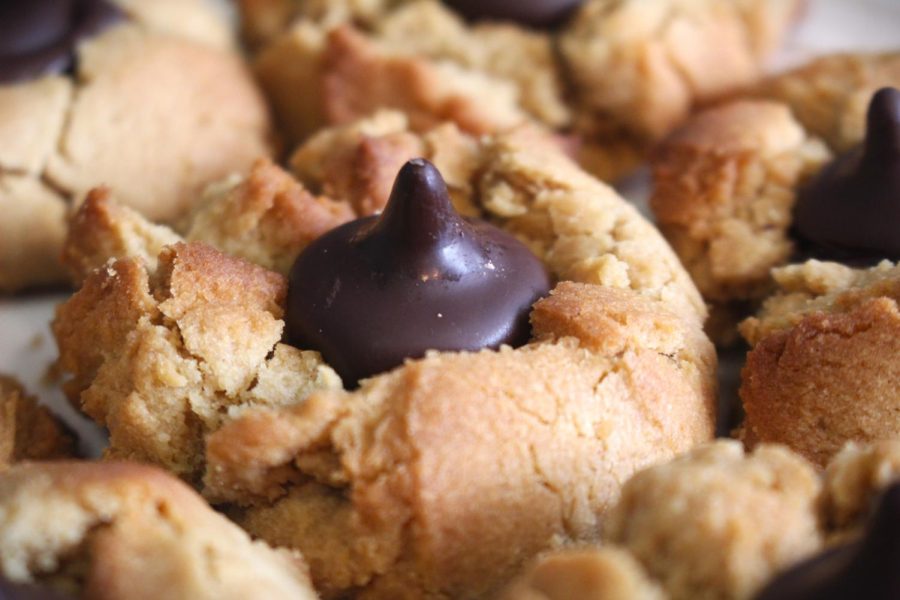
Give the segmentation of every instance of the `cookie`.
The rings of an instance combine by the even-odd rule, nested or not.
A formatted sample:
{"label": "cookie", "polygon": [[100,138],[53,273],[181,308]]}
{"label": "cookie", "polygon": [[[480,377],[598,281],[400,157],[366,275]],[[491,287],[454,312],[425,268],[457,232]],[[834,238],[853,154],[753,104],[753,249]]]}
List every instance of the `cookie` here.
{"label": "cookie", "polygon": [[[474,135],[500,132],[528,120],[577,139],[575,151],[583,165],[603,179],[614,179],[636,168],[649,146],[681,121],[695,104],[757,81],[764,59],[783,38],[796,13],[799,2],[658,2],[649,7],[641,2],[612,3],[602,0],[562,3],[546,7],[571,18],[555,19],[555,25],[534,27],[535,5],[504,6],[419,0],[395,2],[340,2],[335,4],[245,1],[243,8],[254,41],[270,37],[255,58],[255,69],[281,124],[295,144],[323,126],[359,119],[378,109],[389,108],[407,112],[416,131],[447,119]],[[707,39],[718,48],[714,60],[697,39]],[[299,88],[320,91],[300,98],[292,91]],[[272,33],[290,23],[280,36]]]}
{"label": "cookie", "polygon": [[[691,273],[704,296],[726,312],[741,302],[752,304],[764,298],[773,288],[769,271],[799,257],[849,259],[845,251],[850,245],[858,258],[865,240],[840,240],[843,232],[859,231],[858,238],[871,236],[890,219],[871,217],[872,211],[841,210],[842,201],[822,199],[828,194],[814,191],[833,188],[837,165],[857,161],[864,144],[877,144],[898,126],[890,92],[874,94],[876,86],[900,86],[900,54],[830,56],[767,82],[759,93],[772,99],[736,100],[698,114],[664,142],[652,161],[655,189],[650,202],[660,226]],[[866,260],[894,257],[882,247],[867,253]],[[892,189],[896,187],[880,179],[873,189]],[[869,188],[857,181],[861,194],[870,195]],[[879,210],[888,210],[886,202],[878,201]],[[867,117],[871,134],[865,136]],[[892,169],[883,169],[886,178]],[[854,193],[843,190],[844,197]]]}
{"label": "cookie", "polygon": [[886,261],[871,269],[854,269],[835,263],[811,261],[774,270],[774,275],[782,290],[765,302],[759,315],[744,322],[741,327],[746,338],[753,346],[743,371],[740,394],[747,415],[741,434],[750,445],[766,441],[786,444],[821,466],[848,441],[869,442],[896,436],[899,425],[894,421],[897,371],[893,359],[898,317],[897,303],[900,272],[894,264]]}
{"label": "cookie", "polygon": [[75,405],[109,430],[107,456],[157,463],[189,480],[202,474],[202,437],[238,412],[257,406],[301,402],[312,389],[340,387],[340,378],[313,352],[305,352],[280,343],[286,281],[281,275],[220,253],[199,242],[164,247],[153,272],[137,258],[122,258],[89,275],[80,291],[59,308],[53,326],[60,352],[59,365],[69,377],[63,386]]}
{"label": "cookie", "polygon": [[822,540],[817,524],[816,505],[821,486],[815,471],[808,463],[780,447],[763,446],[746,456],[738,442],[723,441],[694,451],[668,464],[646,470],[636,475],[623,487],[622,496],[604,526],[604,538],[629,550],[664,587],[673,598],[699,598],[703,597],[748,598],[777,571],[819,549]]}
{"label": "cookie", "polygon": [[788,235],[797,188],[823,167],[831,155],[824,144],[807,133],[785,105],[773,101],[745,100],[729,103],[700,113],[663,143],[652,160],[654,188],[650,204],[661,229],[690,273],[704,297],[718,304],[761,298],[771,287],[769,272],[772,267],[787,262],[795,248]]}
{"label": "cookie", "polygon": [[0,474],[0,574],[8,583],[36,583],[57,592],[79,597],[132,599],[157,598],[162,593],[171,598],[315,598],[303,560],[298,554],[269,547],[264,542],[252,541],[248,535],[206,505],[200,497],[177,479],[157,469],[130,463],[69,462],[25,463]]}
{"label": "cookie", "polygon": [[35,398],[27,394],[22,386],[12,378],[0,376],[0,436],[0,471],[4,470],[14,463],[25,460],[44,460],[66,458],[74,455],[75,445],[74,437],[49,410],[38,404]]}
{"label": "cookie", "polygon": [[[96,248],[145,248],[136,256],[105,262],[89,273],[81,290],[60,308],[54,328],[71,398],[110,430],[110,454],[163,464],[200,487],[212,502],[241,506],[233,517],[258,537],[305,551],[316,583],[327,594],[480,596],[497,590],[527,558],[560,540],[593,540],[603,512],[615,501],[621,481],[637,468],[667,459],[713,436],[716,354],[702,332],[703,302],[660,235],[610,189],[579,169],[540,134],[526,129],[476,141],[442,125],[433,134],[460,141],[460,153],[430,155],[448,166],[450,185],[421,158],[403,165],[383,213],[335,227],[308,244],[291,270],[286,304],[284,276],[221,253],[196,241],[165,246],[153,268],[145,240],[128,232],[145,231],[106,198],[94,198],[73,222],[71,256],[97,256]],[[311,294],[317,280],[297,270],[311,251],[361,226],[353,244],[370,243],[369,232],[392,227],[431,248],[427,211],[438,209],[468,237],[470,227],[502,233],[559,282],[550,297],[523,305],[529,339],[445,347],[443,352],[408,351],[409,359],[352,377],[324,346],[321,359],[288,328],[286,339],[300,349],[279,343],[297,305],[290,295]],[[364,213],[380,203],[384,178],[377,174],[404,153],[447,149],[397,125],[405,121],[384,117],[320,134],[291,161],[295,170],[308,172],[305,195],[350,188],[360,193],[345,205]],[[429,316],[404,310],[393,334],[382,335],[379,348],[418,330],[427,350],[443,322],[460,323],[462,309],[479,319],[493,308],[477,295]],[[254,207],[249,190],[273,189],[268,178],[283,182],[288,176],[269,166],[253,187],[246,178],[199,210],[209,215],[244,213],[214,207]],[[385,321],[372,298],[336,326],[370,319],[368,331],[349,325],[355,344],[365,349]],[[377,247],[364,254],[371,265],[388,256],[384,281],[407,278],[405,250]],[[504,249],[486,261],[465,259],[461,263],[505,274]],[[446,280],[424,268],[416,286],[468,281],[466,271]],[[335,307],[340,289],[357,290],[353,277],[340,275],[338,288],[322,302]],[[326,246],[334,272],[349,264],[341,246]],[[493,222],[458,222],[453,203]],[[308,367],[284,364],[282,354],[307,355]],[[507,456],[502,468],[509,485],[497,487],[497,453]],[[244,239],[267,242],[251,227],[233,241],[236,249]],[[346,160],[366,162],[372,170],[331,168]],[[470,256],[453,234],[447,254]],[[475,535],[487,528],[497,533],[488,544]],[[430,255],[413,255],[414,265],[429,265]],[[467,461],[456,461],[460,444],[469,449]],[[313,321],[323,331],[336,327],[323,319]]]}
{"label": "cookie", "polygon": [[788,104],[796,117],[811,134],[822,139],[836,152],[845,152],[864,139],[866,114],[870,98],[879,88],[900,85],[900,52],[826,55],[798,68],[765,80],[754,93]]}
{"label": "cookie", "polygon": [[[122,202],[157,220],[173,220],[186,211],[196,199],[202,183],[248,167],[253,160],[269,153],[267,109],[239,56],[230,48],[227,28],[212,6],[204,1],[144,3],[122,0],[119,20],[73,47],[56,71],[29,71],[14,80],[0,82],[0,136],[6,141],[0,153],[0,201],[7,213],[0,230],[0,290],[7,291],[64,281],[58,256],[64,235],[66,210],[92,187],[102,184],[115,186]],[[80,21],[62,22],[61,27],[81,27]],[[4,65],[23,64],[24,55]],[[62,71],[71,62],[71,76]],[[92,5],[113,6],[100,2],[83,2]]]}
{"label": "cookie", "polygon": [[253,534],[276,544],[301,549],[309,561],[317,588],[329,596],[355,589],[362,597],[409,596],[484,596],[510,577],[522,560],[554,543],[594,539],[600,519],[618,495],[618,483],[643,464],[662,461],[712,435],[712,352],[698,328],[662,311],[660,305],[629,292],[585,284],[562,283],[550,298],[539,302],[532,313],[535,341],[521,348],[473,353],[435,353],[363,382],[359,390],[315,394],[297,407],[248,414],[231,422],[207,438],[206,494],[211,500],[245,505],[235,519]]}
{"label": "cookie", "polygon": [[623,136],[640,147],[658,141],[680,124],[697,104],[705,103],[753,83],[761,77],[766,60],[777,48],[801,10],[802,3],[796,1],[758,0],[749,2],[679,1],[658,2],[594,0],[586,3],[561,33],[559,45],[566,71],[574,87],[576,122],[589,138],[612,139]]}
{"label": "cookie", "polygon": [[622,497],[607,523],[603,545],[553,552],[537,559],[501,597],[513,599],[604,598],[627,593],[620,597],[758,599],[826,597],[821,590],[843,590],[838,597],[851,597],[863,588],[867,597],[891,597],[882,592],[894,583],[894,521],[899,515],[895,501],[898,488],[897,441],[886,441],[864,446],[848,445],[831,461],[824,473],[787,448],[765,444],[746,456],[736,441],[718,441],[670,462],[641,471],[624,485]]}

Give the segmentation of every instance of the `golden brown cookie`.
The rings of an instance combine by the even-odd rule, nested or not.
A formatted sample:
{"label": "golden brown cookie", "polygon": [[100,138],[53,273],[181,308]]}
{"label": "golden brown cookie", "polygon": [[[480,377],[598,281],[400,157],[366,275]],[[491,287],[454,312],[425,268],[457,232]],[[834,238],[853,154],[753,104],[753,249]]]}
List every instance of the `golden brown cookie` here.
{"label": "golden brown cookie", "polygon": [[777,48],[798,15],[802,2],[795,0],[679,0],[646,2],[642,0],[589,0],[562,32],[560,46],[567,74],[571,77],[575,90],[575,107],[581,127],[586,128],[589,136],[614,139],[623,136],[640,144],[659,140],[686,118],[695,104],[706,102],[752,83],[760,77],[766,60]]}
{"label": "golden brown cookie", "polygon": [[287,173],[267,160],[260,160],[246,175],[229,178],[210,186],[180,229],[186,230],[183,237],[164,225],[153,224],[131,209],[118,203],[107,188],[99,188],[91,191],[71,219],[63,249],[63,262],[79,285],[92,271],[106,264],[110,259],[128,257],[140,259],[151,271],[155,269],[157,256],[164,247],[183,240],[201,241],[267,268],[286,274],[297,255],[308,243],[326,231],[353,218],[354,214],[348,202],[336,202],[322,196],[314,196]]}
{"label": "golden brown cookie", "polygon": [[[407,152],[422,150],[446,166],[455,201],[523,239],[559,281],[553,295],[532,307],[532,341],[523,347],[475,352],[434,352],[364,381],[357,391],[338,390],[330,369],[311,353],[306,366],[282,365],[281,354],[301,351],[280,344],[285,278],[195,243],[166,246],[154,268],[140,258],[122,258],[90,273],[81,291],[60,308],[55,327],[71,397],[111,430],[111,456],[128,456],[163,464],[201,486],[209,499],[242,506],[233,516],[258,537],[305,550],[317,583],[327,595],[357,591],[364,596],[483,595],[496,590],[532,555],[561,541],[594,540],[601,515],[616,498],[620,483],[641,466],[663,461],[713,436],[716,354],[701,330],[705,307],[680,264],[655,229],[611,189],[580,170],[538,131],[521,129],[475,142],[450,125],[420,135],[407,129],[404,117],[384,115],[319,134],[295,155],[292,165],[313,193],[351,190],[359,213],[377,205],[389,169]],[[102,236],[124,231],[125,223],[109,206]],[[267,242],[271,236],[251,234],[234,238],[234,251],[241,252],[245,240]],[[456,140],[463,151],[449,155],[438,139]],[[208,224],[221,227],[220,211],[207,204]],[[475,536],[487,527],[496,533],[488,544]],[[247,196],[240,183],[222,198]],[[76,232],[70,241],[94,255]],[[364,175],[342,164],[370,165]],[[459,447],[468,448],[466,461],[457,460]]]}
{"label": "golden brown cookie", "polygon": [[747,456],[737,441],[722,441],[697,449],[669,463],[648,469],[636,475],[623,487],[622,496],[604,526],[604,538],[629,550],[675,599],[704,598],[750,598],[774,573],[819,549],[821,541],[817,518],[817,505],[821,484],[814,467],[798,456],[778,446],[762,446]]}
{"label": "golden brown cookie", "polygon": [[[895,438],[866,445],[849,444],[821,471],[783,446],[763,445],[747,456],[735,441],[720,441],[697,449],[669,463],[652,467],[635,475],[624,487],[621,500],[608,517],[604,545],[552,552],[541,557],[500,597],[527,600],[548,600],[576,598],[693,598],[752,599],[768,582],[822,547],[822,554],[830,554],[835,546],[856,541],[862,535],[883,491],[896,483],[900,474],[900,443]],[[823,558],[814,580],[830,572]]]}
{"label": "golden brown cookie", "polygon": [[316,586],[328,597],[355,589],[361,597],[482,596],[496,590],[529,556],[558,543],[596,539],[600,519],[617,497],[619,484],[639,467],[665,460],[713,435],[714,353],[699,327],[630,292],[586,284],[563,283],[531,313],[536,340],[523,348],[473,353],[435,353],[363,382],[358,392],[316,393],[297,407],[247,413],[208,437],[205,493],[210,499],[245,505],[235,518],[252,533],[275,544],[299,548],[308,559]]}
{"label": "golden brown cookie", "polygon": [[46,407],[40,406],[35,398],[27,394],[23,387],[12,378],[0,375],[0,472],[14,463],[25,460],[43,460],[63,458],[73,456],[75,448],[75,438]]}
{"label": "golden brown cookie", "polygon": [[784,290],[767,301],[758,317],[747,320],[742,326],[745,337],[753,344],[743,371],[740,394],[747,414],[742,433],[747,443],[776,442],[786,444],[813,462],[823,465],[848,441],[866,442],[895,437],[900,428],[897,416],[899,370],[894,361],[900,324],[897,302],[900,297],[900,269],[886,261],[870,269],[851,269],[838,264],[810,261],[775,271],[775,277]]}
{"label": "golden brown cookie", "polygon": [[770,101],[745,100],[732,102],[700,113],[664,142],[653,159],[654,190],[650,203],[660,227],[685,265],[704,297],[718,304],[762,298],[771,288],[770,268],[786,263],[795,247],[788,234],[797,188],[831,157],[824,145],[807,134],[785,105]]}
{"label": "golden brown cookie", "polygon": [[0,475],[0,575],[15,583],[33,582],[83,598],[133,600],[165,597],[176,599],[210,599],[263,597],[277,599],[313,599],[317,597],[310,584],[305,564],[298,553],[275,549],[255,540],[206,505],[201,498],[180,481],[157,469],[130,463],[53,462],[20,464]]}
{"label": "golden brown cookie", "polygon": [[268,115],[262,99],[239,56],[228,47],[230,40],[222,20],[207,1],[143,3],[121,0],[132,18],[79,45],[76,76],[50,76],[20,83],[0,85],[0,136],[5,142],[0,154],[0,203],[6,215],[0,227],[0,291],[13,291],[29,286],[62,282],[62,268],[58,261],[67,206],[78,202],[90,188],[103,184],[113,186],[122,202],[156,220],[172,220],[187,210],[198,197],[203,183],[249,166],[253,160],[268,153]]}
{"label": "golden brown cookie", "polygon": [[760,99],[731,101],[694,116],[664,142],[652,159],[655,189],[650,202],[660,226],[706,298],[714,303],[717,314],[739,313],[739,302],[751,307],[774,289],[769,270],[787,263],[798,250],[794,211],[798,196],[805,183],[825,169],[833,153],[844,153],[864,140],[866,111],[876,89],[885,86],[900,86],[900,53],[826,56],[803,67],[774,78],[749,92]]}
{"label": "golden brown cookie", "polygon": [[900,52],[872,54],[840,54],[824,56],[798,68],[764,81],[755,93],[786,103],[806,129],[814,135],[825,140],[834,151],[841,152],[848,150],[863,139],[865,132],[865,121],[866,109],[872,94],[880,88],[888,86],[900,87]]}
{"label": "golden brown cookie", "polygon": [[340,378],[313,352],[305,352],[280,343],[286,282],[281,275],[222,254],[205,245],[179,243],[163,249],[155,272],[135,257],[117,260],[89,275],[80,291],[59,308],[53,327],[60,351],[60,366],[68,378],[64,386],[72,402],[109,430],[110,442],[106,456],[141,460],[161,465],[190,480],[202,474],[202,452],[203,436],[248,407],[300,403],[312,389],[340,387]]}
{"label": "golden brown cookie", "polygon": [[[350,0],[329,3],[274,0],[247,0],[242,5],[252,41],[266,40],[256,58],[255,69],[291,142],[299,142],[318,128],[361,118],[378,109],[389,108],[407,112],[416,131],[448,119],[473,134],[496,133],[527,120],[579,139],[575,151],[583,165],[603,179],[614,179],[634,169],[651,145],[685,118],[693,105],[757,81],[764,59],[777,47],[797,13],[799,0],[765,0],[621,2],[591,0],[556,30],[539,30],[509,21],[464,21],[454,10],[435,0]],[[320,91],[297,98],[297,88]]]}

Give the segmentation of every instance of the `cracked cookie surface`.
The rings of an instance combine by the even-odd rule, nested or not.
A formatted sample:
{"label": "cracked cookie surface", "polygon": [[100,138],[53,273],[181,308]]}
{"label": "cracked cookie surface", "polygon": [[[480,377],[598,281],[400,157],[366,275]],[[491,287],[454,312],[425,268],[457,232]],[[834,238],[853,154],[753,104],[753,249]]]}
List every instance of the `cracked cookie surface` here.
{"label": "cracked cookie surface", "polygon": [[224,255],[201,243],[180,243],[164,248],[154,273],[137,259],[124,257],[92,273],[79,292],[59,308],[53,327],[60,351],[60,366],[69,379],[63,384],[72,402],[109,430],[110,444],[105,454],[110,457],[134,459],[159,464],[189,480],[201,475],[203,436],[248,407],[300,402],[314,388],[340,387],[340,378],[313,352],[304,352],[280,343],[286,280],[279,274]]}
{"label": "cracked cookie surface", "polygon": [[33,582],[80,597],[129,600],[158,598],[162,589],[170,598],[237,598],[257,597],[312,600],[317,597],[310,584],[305,564],[299,554],[272,548],[261,542],[252,541],[248,535],[217,513],[183,483],[158,469],[130,463],[95,463],[73,462],[25,463],[0,474],[0,575],[16,583]]}
{"label": "cracked cookie surface", "polygon": [[[615,179],[635,168],[650,147],[689,114],[692,106],[757,81],[764,61],[784,37],[799,8],[797,0],[678,0],[632,1],[590,0],[559,30],[538,31],[508,22],[465,22],[449,8],[434,0],[387,2],[341,2],[328,9],[309,3],[246,1],[244,9],[248,21],[271,33],[256,59],[256,70],[291,141],[300,142],[317,128],[362,117],[381,107],[407,111],[416,130],[447,119],[473,134],[498,133],[527,120],[578,139],[575,151],[584,166],[604,179]],[[292,91],[299,87],[322,91],[299,100]]]}
{"label": "cracked cookie surface", "polygon": [[79,46],[76,76],[49,76],[25,83],[0,86],[0,134],[6,143],[0,153],[0,202],[7,214],[0,226],[0,290],[11,291],[35,285],[58,283],[63,280],[58,255],[64,232],[67,206],[79,200],[89,188],[102,184],[113,185],[122,201],[154,219],[172,220],[189,208],[205,181],[245,168],[255,159],[268,154],[268,115],[262,99],[237,53],[230,49],[225,27],[206,2],[190,1],[176,9],[185,18],[172,22],[172,1],[142,4],[122,0],[126,11],[132,14],[135,22],[118,25]]}
{"label": "cracked cookie surface", "polygon": [[530,555],[562,542],[596,539],[600,519],[617,497],[619,485],[638,467],[666,459],[713,435],[714,352],[698,327],[633,292],[565,282],[531,314],[536,340],[523,348],[473,353],[436,353],[364,382],[358,391],[313,394],[305,403],[291,408],[249,413],[208,438],[205,494],[211,499],[244,505],[234,518],[251,532],[276,544],[299,548],[309,560],[315,585],[328,597],[354,590],[360,597],[480,597],[495,591]]}

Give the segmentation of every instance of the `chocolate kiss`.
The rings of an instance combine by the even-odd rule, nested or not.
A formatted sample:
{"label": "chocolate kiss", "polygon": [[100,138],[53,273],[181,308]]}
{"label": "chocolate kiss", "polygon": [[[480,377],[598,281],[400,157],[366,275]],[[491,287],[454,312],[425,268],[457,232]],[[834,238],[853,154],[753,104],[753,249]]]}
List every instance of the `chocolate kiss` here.
{"label": "chocolate kiss", "polygon": [[295,346],[317,350],[350,386],[365,377],[391,369],[409,358],[422,357],[427,350],[474,350],[526,343],[531,333],[528,318],[532,304],[550,291],[549,277],[541,262],[514,237],[483,221],[462,219],[454,210],[441,175],[430,162],[422,159],[408,161],[400,171],[383,215],[353,221],[332,230],[308,246],[291,267],[286,319],[287,340]]}
{"label": "chocolate kiss", "polygon": [[584,0],[444,0],[445,3],[471,21],[488,20],[496,20],[511,21],[537,28],[549,28],[560,24],[565,21]]}
{"label": "chocolate kiss", "polygon": [[808,245],[811,256],[839,260],[863,260],[900,259],[900,90],[884,87],[874,95],[868,108],[866,138],[863,144],[832,162],[799,193],[795,210],[795,230],[802,243]]}
{"label": "chocolate kiss", "polygon": [[756,600],[854,600],[862,598],[869,600],[895,600],[900,597],[900,495],[900,482],[891,486],[883,493],[876,511],[871,520],[864,538],[858,542],[827,550],[780,575],[757,596]]}
{"label": "chocolate kiss", "polygon": [[122,11],[105,0],[3,0],[0,4],[0,83],[14,83],[46,75],[63,73],[73,65],[77,44],[122,18]]}

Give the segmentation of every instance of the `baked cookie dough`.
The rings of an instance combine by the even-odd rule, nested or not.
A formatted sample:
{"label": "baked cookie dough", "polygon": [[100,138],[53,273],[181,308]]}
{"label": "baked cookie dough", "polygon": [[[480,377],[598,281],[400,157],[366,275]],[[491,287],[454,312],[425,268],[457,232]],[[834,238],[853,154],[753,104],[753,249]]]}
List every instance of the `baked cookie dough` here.
{"label": "baked cookie dough", "polygon": [[214,501],[242,505],[232,517],[251,533],[276,544],[300,549],[309,562],[316,587],[327,597],[352,591],[360,597],[482,597],[495,592],[531,555],[560,543],[595,540],[604,514],[617,497],[620,483],[641,466],[664,461],[713,435],[713,351],[698,326],[668,313],[660,304],[627,291],[565,281],[548,298],[537,303],[532,314],[535,341],[521,348],[471,353],[435,353],[368,380],[355,392],[316,393],[295,407],[249,413],[228,423],[208,438],[204,495]]}
{"label": "baked cookie dough", "polygon": [[188,599],[242,599],[254,597],[299,600],[318,598],[310,584],[305,564],[298,553],[273,549],[262,542],[254,541],[242,530],[217,513],[183,483],[158,469],[131,463],[70,462],[25,463],[0,474],[0,585],[37,583],[43,588],[69,597],[126,600],[159,598]]}
{"label": "baked cookie dough", "polygon": [[897,303],[900,298],[900,268],[886,261],[871,269],[855,269],[838,264],[813,260],[799,265],[792,265],[772,271],[780,290],[765,302],[759,314],[741,324],[741,331],[752,347],[742,374],[741,397],[747,417],[742,427],[742,436],[748,444],[775,442],[786,444],[813,462],[823,465],[848,441],[866,442],[896,437],[900,434],[900,421],[896,420],[900,374],[894,362],[900,319]]}
{"label": "baked cookie dough", "polygon": [[0,85],[0,194],[4,218],[0,224],[0,291],[9,292],[32,286],[61,283],[64,278],[58,255],[65,232],[66,207],[79,202],[90,188],[103,184],[114,186],[121,201],[153,219],[172,220],[188,210],[205,182],[248,167],[253,160],[269,153],[267,109],[239,55],[230,46],[229,32],[215,6],[205,0],[146,2],[122,0],[118,4],[128,17],[78,45],[73,75],[49,75]]}
{"label": "baked cookie dough", "polygon": [[200,242],[164,247],[152,272],[139,258],[122,258],[92,273],[78,293],[59,307],[53,326],[60,352],[59,366],[70,377],[63,385],[73,403],[110,432],[106,456],[156,463],[187,479],[196,480],[203,472],[203,436],[249,407],[299,403],[314,389],[341,387],[340,378],[313,352],[305,352],[280,343],[284,323],[281,319],[287,282],[281,275],[220,253]]}
{"label": "baked cookie dough", "polygon": [[58,459],[73,456],[75,448],[75,438],[46,407],[38,405],[36,398],[28,395],[22,386],[12,378],[0,375],[0,473],[14,463],[25,460],[37,460]]}
{"label": "baked cookie dough", "polygon": [[[861,544],[872,544],[873,518],[884,524],[899,516],[896,505],[884,509],[884,494],[896,496],[900,477],[898,441],[846,446],[822,472],[790,450],[776,445],[762,445],[747,455],[736,441],[720,441],[697,449],[669,463],[645,469],[627,482],[604,530],[604,545],[554,552],[538,558],[501,597],[507,600],[566,600],[572,598],[652,598],[693,599],[806,598],[795,587],[793,594],[771,595],[786,584],[825,583],[830,571],[822,569],[837,553],[856,552]],[[881,529],[891,541],[880,547],[885,561],[869,560],[863,568],[874,581],[855,582],[851,589],[893,581],[893,529]],[[817,564],[801,577],[796,571]],[[839,597],[853,597],[852,591]]]}
{"label": "baked cookie dough", "polygon": [[[510,19],[464,19],[450,4],[429,0],[397,1],[298,2],[247,0],[241,4],[251,40],[262,46],[254,67],[290,140],[298,142],[323,125],[344,123],[367,115],[380,107],[406,111],[417,130],[448,119],[472,134],[495,133],[529,120],[578,140],[573,150],[588,169],[606,180],[628,173],[641,161],[648,147],[684,119],[694,106],[759,80],[765,59],[779,45],[797,14],[801,2],[793,0],[726,0],[587,1],[558,27],[538,29],[515,22],[516,10],[510,11]],[[319,91],[298,97],[296,89]]]}
{"label": "baked cookie dough", "polygon": [[[235,505],[233,518],[262,539],[303,550],[318,588],[327,595],[356,593],[363,597],[480,596],[497,591],[529,557],[560,542],[595,540],[604,511],[616,500],[620,483],[639,467],[666,460],[713,436],[716,353],[702,332],[704,307],[687,276],[656,230],[609,188],[583,172],[532,130],[518,130],[474,142],[447,125],[421,135],[410,132],[402,116],[383,132],[367,129],[380,119],[324,132],[294,156],[293,169],[305,173],[303,187],[277,168],[262,163],[248,178],[223,186],[198,210],[207,226],[223,234],[216,245],[230,239],[217,214],[254,215],[229,249],[264,247],[273,236],[256,234],[273,204],[258,190],[293,189],[279,199],[317,203],[322,191],[357,189],[356,201],[338,201],[355,214],[380,208],[385,171],[406,152],[423,153],[446,165],[450,194],[462,210],[488,219],[525,242],[559,284],[531,310],[532,339],[522,347],[472,352],[434,352],[362,381],[358,390],[348,392],[318,355],[281,344],[285,282],[283,275],[226,255],[196,241],[170,244],[135,213],[123,211],[102,194],[94,195],[74,221],[66,255],[93,263],[81,290],[59,310],[54,327],[71,398],[110,430],[110,455],[160,463],[196,484],[212,502]],[[333,168],[345,160],[362,160],[373,166],[361,181],[359,170]],[[444,154],[434,135],[457,140],[466,152]],[[108,247],[134,254],[107,262]],[[163,249],[154,262],[147,258],[158,241]]]}
{"label": "baked cookie dough", "polygon": [[655,187],[650,203],[660,227],[692,275],[704,297],[723,309],[741,302],[758,302],[773,289],[769,271],[790,261],[799,248],[794,231],[798,191],[825,168],[833,153],[843,153],[864,141],[866,113],[878,87],[900,86],[900,53],[872,55],[831,55],[769,81],[756,93],[767,98],[733,101],[697,114],[660,146],[652,162]]}

